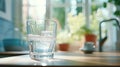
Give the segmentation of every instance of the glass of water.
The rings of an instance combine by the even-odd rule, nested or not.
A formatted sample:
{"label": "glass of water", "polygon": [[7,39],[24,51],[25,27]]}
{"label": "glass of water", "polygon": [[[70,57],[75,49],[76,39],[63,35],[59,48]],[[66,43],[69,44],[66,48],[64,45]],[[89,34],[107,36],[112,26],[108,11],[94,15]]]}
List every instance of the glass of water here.
{"label": "glass of water", "polygon": [[54,57],[54,50],[56,42],[56,35],[57,25],[55,21],[51,20],[37,19],[31,19],[27,20],[27,38],[29,46],[30,56],[32,59],[36,60],[51,59]]}

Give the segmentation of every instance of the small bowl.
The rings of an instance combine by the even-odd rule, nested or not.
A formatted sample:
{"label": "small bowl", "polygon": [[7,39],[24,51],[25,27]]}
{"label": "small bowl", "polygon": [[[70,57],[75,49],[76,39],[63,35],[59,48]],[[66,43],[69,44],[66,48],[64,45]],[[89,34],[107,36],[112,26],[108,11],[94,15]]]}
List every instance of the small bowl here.
{"label": "small bowl", "polygon": [[86,54],[92,54],[94,52],[94,48],[93,50],[89,50],[81,48],[79,49],[84,52]]}

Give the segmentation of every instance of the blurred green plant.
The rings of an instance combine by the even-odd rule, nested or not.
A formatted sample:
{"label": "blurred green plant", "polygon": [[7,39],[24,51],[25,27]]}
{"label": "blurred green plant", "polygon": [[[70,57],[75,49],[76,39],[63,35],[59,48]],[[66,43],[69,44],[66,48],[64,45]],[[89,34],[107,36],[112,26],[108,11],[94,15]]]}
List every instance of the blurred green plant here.
{"label": "blurred green plant", "polygon": [[120,0],[108,0],[108,2],[106,2],[102,5],[105,7],[107,7],[107,3],[111,3],[115,5],[117,9],[114,13],[114,15],[119,16],[120,18],[120,8],[119,10],[120,4]]}
{"label": "blurred green plant", "polygon": [[70,30],[71,35],[74,40],[81,40],[82,37],[86,34],[92,34],[90,33],[98,34],[99,24],[98,22],[100,21],[98,20],[97,19],[95,12],[96,13],[95,11],[90,17],[91,20],[92,18],[92,22],[90,24],[90,28],[87,27],[85,23],[85,17],[83,13],[79,13],[78,15],[74,16],[71,15],[73,14],[68,14],[68,22]]}
{"label": "blurred green plant", "polygon": [[57,34],[57,42],[58,44],[63,43],[69,43],[70,44],[74,41],[71,35],[68,31],[64,30],[60,32]]}
{"label": "blurred green plant", "polygon": [[65,23],[65,9],[63,8],[53,8],[53,17],[57,19],[58,19],[58,20],[60,24],[62,29],[64,29]]}
{"label": "blurred green plant", "polygon": [[14,28],[15,36],[19,38],[24,38],[25,37],[27,32],[26,31],[24,28],[25,28],[23,23],[22,22],[20,23],[21,22],[16,22]]}
{"label": "blurred green plant", "polygon": [[70,33],[72,33],[76,32],[79,28],[85,24],[85,15],[84,17],[83,13],[79,13],[78,15],[74,16],[70,13],[68,15],[68,23],[70,31]]}

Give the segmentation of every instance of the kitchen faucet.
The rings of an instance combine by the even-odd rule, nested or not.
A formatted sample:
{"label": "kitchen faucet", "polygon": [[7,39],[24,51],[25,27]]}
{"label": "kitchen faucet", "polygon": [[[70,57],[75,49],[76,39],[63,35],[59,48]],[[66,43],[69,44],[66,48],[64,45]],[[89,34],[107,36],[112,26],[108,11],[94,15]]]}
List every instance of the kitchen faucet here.
{"label": "kitchen faucet", "polygon": [[118,20],[114,18],[111,19],[105,20],[104,20],[99,23],[99,52],[100,52],[104,51],[102,49],[102,40],[103,42],[102,36],[102,32],[101,28],[103,28],[101,26],[103,22],[105,22],[114,21],[112,20],[116,21],[116,23],[120,30],[120,25]]}

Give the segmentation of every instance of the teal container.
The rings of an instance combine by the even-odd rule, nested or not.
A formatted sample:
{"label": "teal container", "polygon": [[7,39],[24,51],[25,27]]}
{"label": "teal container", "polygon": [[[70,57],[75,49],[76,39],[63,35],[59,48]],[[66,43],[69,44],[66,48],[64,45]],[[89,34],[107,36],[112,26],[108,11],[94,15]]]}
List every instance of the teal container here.
{"label": "teal container", "polygon": [[28,50],[28,48],[27,41],[20,39],[4,39],[3,42],[4,47],[5,51],[24,51]]}

